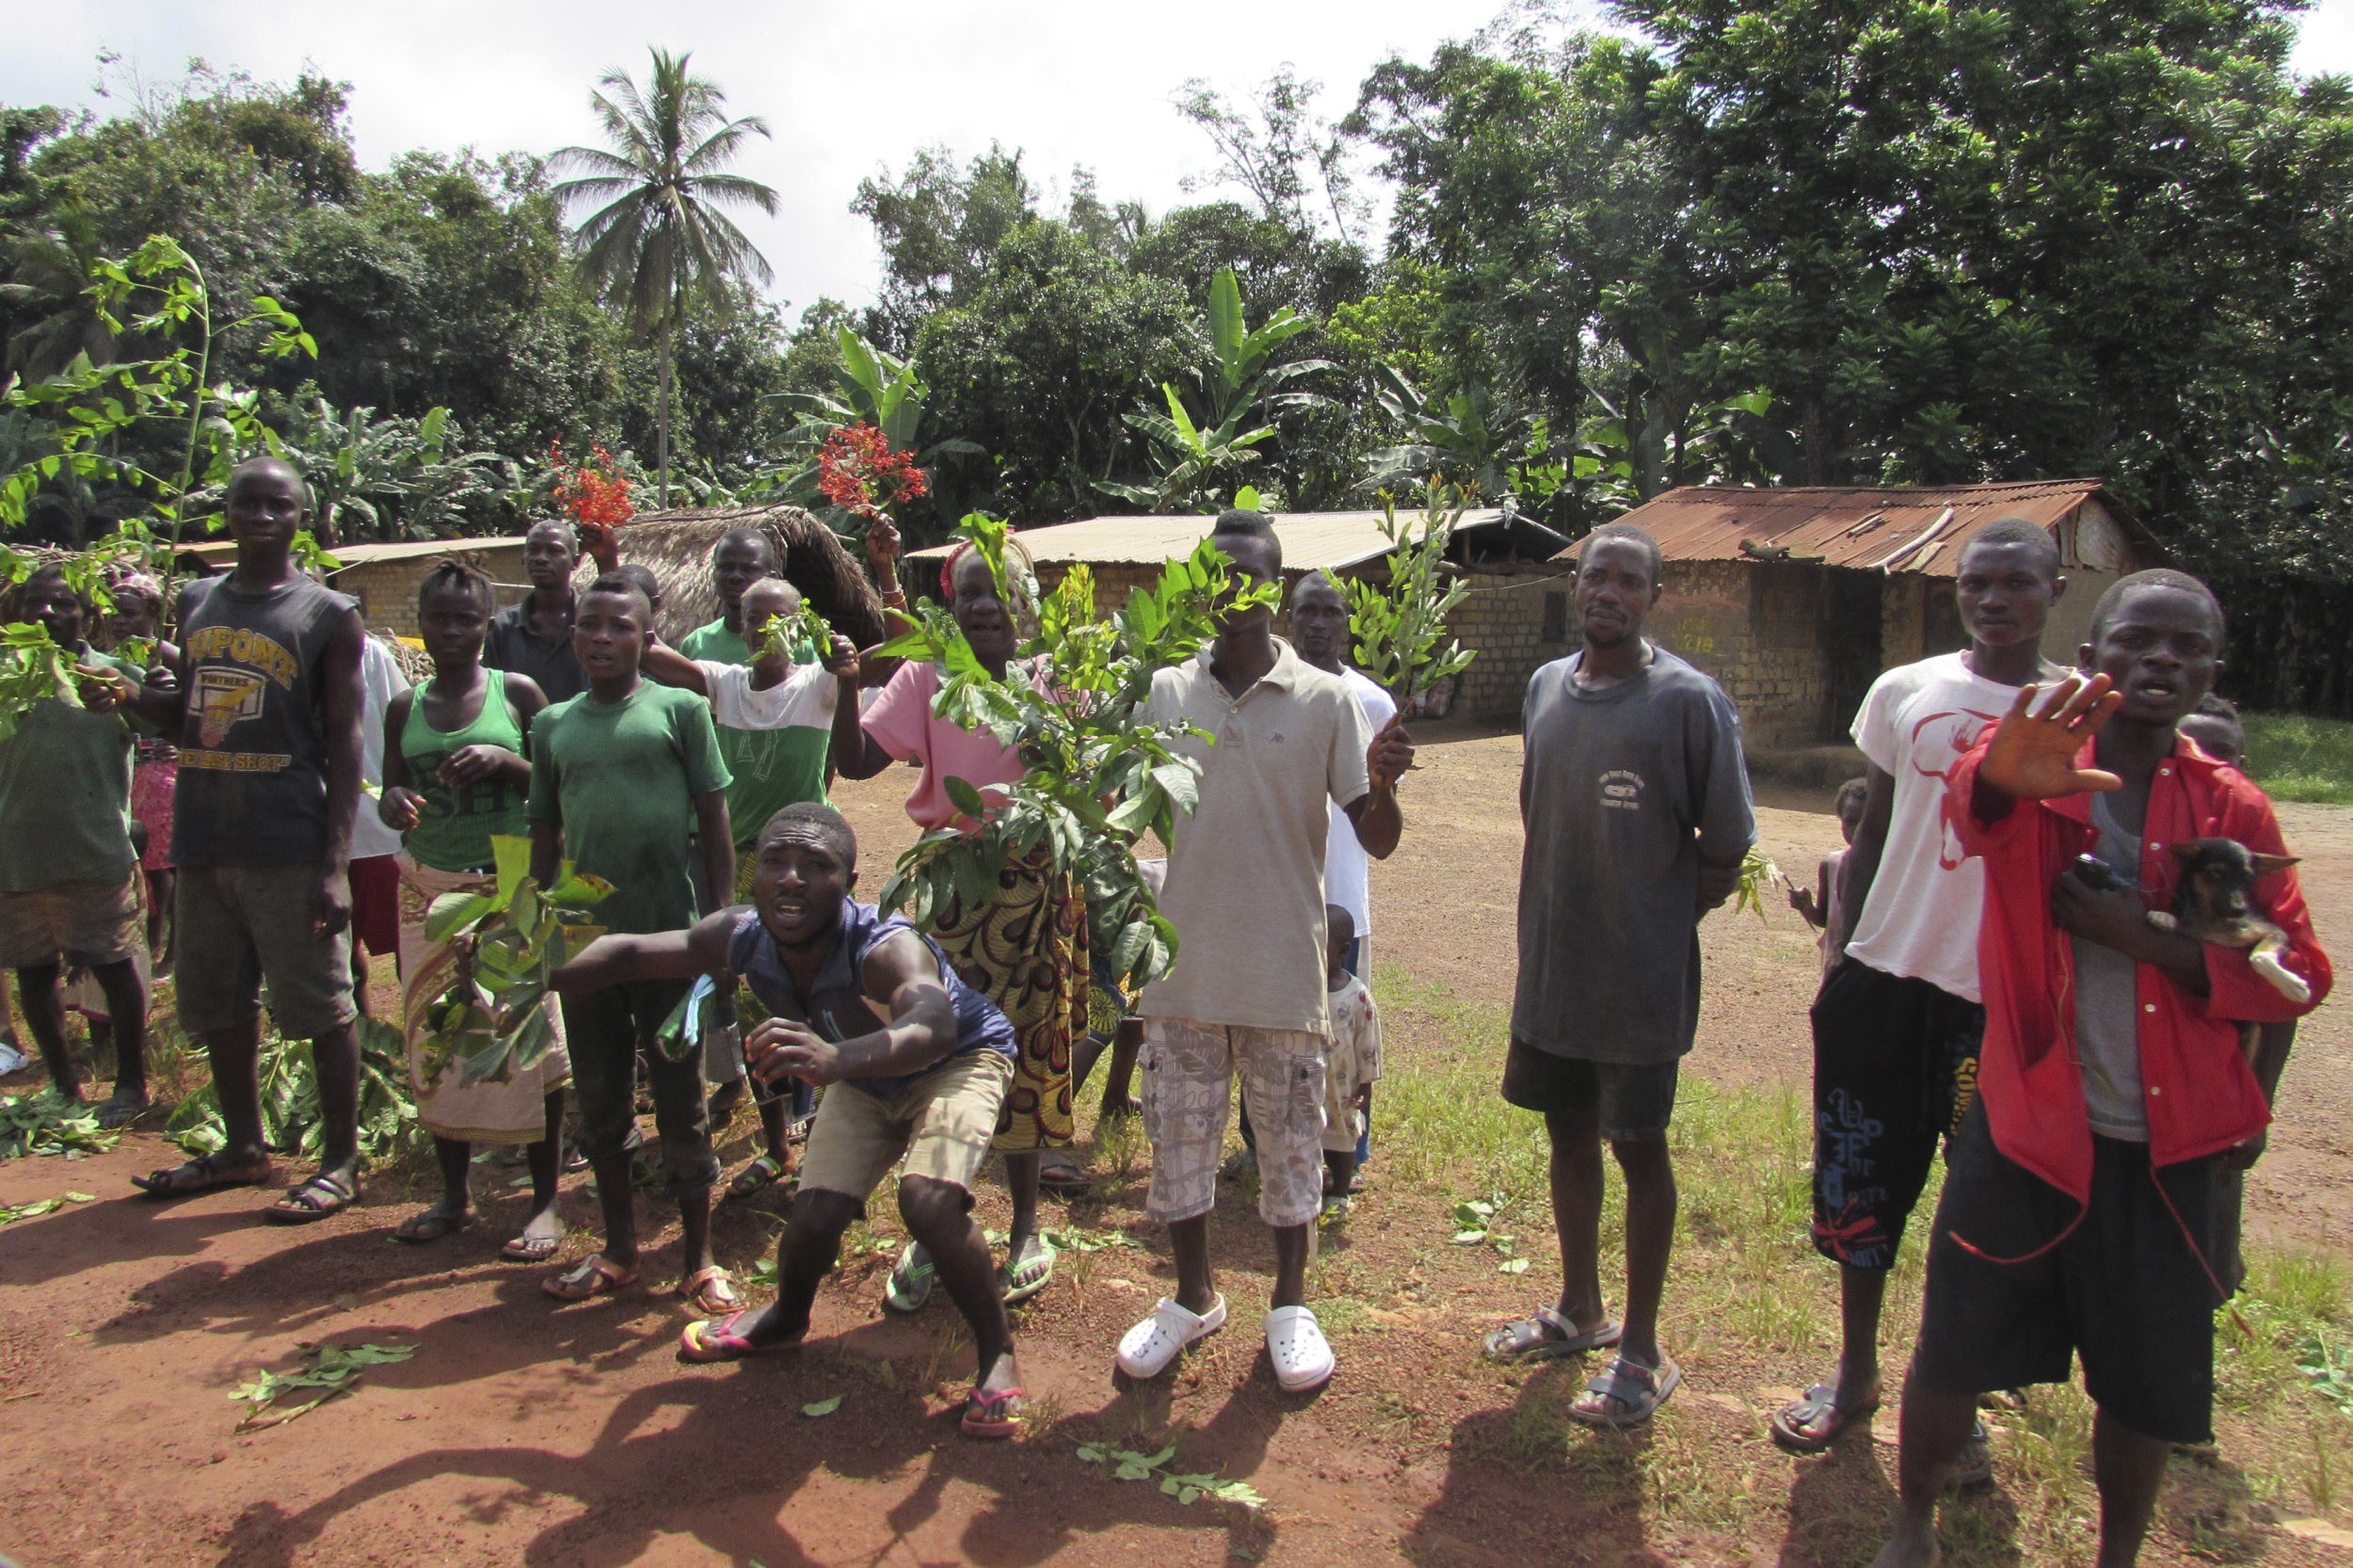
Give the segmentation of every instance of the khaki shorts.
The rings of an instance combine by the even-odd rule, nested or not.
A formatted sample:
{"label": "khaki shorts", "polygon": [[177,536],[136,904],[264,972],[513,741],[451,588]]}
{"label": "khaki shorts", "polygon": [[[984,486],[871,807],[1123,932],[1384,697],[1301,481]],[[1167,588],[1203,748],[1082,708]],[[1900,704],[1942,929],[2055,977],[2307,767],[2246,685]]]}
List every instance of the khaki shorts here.
{"label": "khaki shorts", "polygon": [[0,895],[0,968],[32,968],[63,963],[96,967],[124,961],[137,950],[139,920],[138,874],[136,870],[121,883],[72,883],[19,893]]}
{"label": "khaki shorts", "polygon": [[1212,1208],[1234,1079],[1238,1071],[1255,1139],[1261,1179],[1259,1212],[1268,1224],[1283,1228],[1314,1221],[1321,1206],[1326,1039],[1317,1033],[1147,1017],[1141,1058],[1144,1127],[1154,1149],[1146,1212],[1153,1220],[1171,1224],[1207,1214]]}
{"label": "khaki shorts", "polygon": [[1014,1074],[1012,1058],[993,1049],[955,1054],[888,1095],[878,1095],[846,1080],[826,1085],[808,1137],[799,1176],[802,1188],[841,1193],[863,1203],[902,1159],[902,1176],[920,1176],[949,1183],[969,1193],[994,1135],[1001,1101]]}
{"label": "khaki shorts", "polygon": [[177,1001],[181,1025],[191,1036],[248,1026],[259,1016],[266,982],[269,1008],[280,1036],[290,1040],[312,1039],[349,1023],[355,1017],[349,926],[324,941],[313,936],[314,906],[322,873],[313,863],[265,867],[181,867],[176,892]]}

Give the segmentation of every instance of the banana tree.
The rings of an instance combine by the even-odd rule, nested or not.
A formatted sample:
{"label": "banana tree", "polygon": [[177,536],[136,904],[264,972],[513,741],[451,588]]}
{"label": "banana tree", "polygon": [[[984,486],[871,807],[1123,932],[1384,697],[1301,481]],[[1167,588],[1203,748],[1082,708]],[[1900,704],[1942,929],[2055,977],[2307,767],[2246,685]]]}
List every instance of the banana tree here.
{"label": "banana tree", "polygon": [[1206,430],[1194,424],[1174,385],[1163,384],[1169,415],[1139,411],[1123,415],[1123,421],[1144,436],[1163,468],[1159,483],[1151,487],[1096,480],[1096,489],[1153,511],[1167,511],[1203,495],[1213,498],[1225,488],[1225,481],[1240,468],[1258,460],[1259,454],[1250,449],[1277,435],[1272,424],[1244,430],[1239,427],[1253,410],[1248,405],[1236,408],[1220,425]]}
{"label": "banana tree", "polygon": [[[940,456],[981,454],[979,444],[960,438],[946,438],[925,448],[920,442],[929,388],[913,362],[889,354],[844,325],[834,328],[842,361],[834,371],[834,392],[790,392],[773,394],[764,401],[799,420],[787,440],[787,459],[747,485],[745,492],[777,496],[813,505],[823,499],[818,492],[816,454],[831,432],[863,423],[880,429],[894,450],[915,453],[918,465],[928,471]],[[846,525],[847,518],[821,508],[824,520],[839,531]]]}
{"label": "banana tree", "polygon": [[424,538],[455,535],[469,504],[491,499],[506,488],[509,461],[494,452],[452,452],[457,433],[446,408],[437,406],[420,419],[376,418],[373,407],[340,411],[321,397],[297,411],[282,440],[285,454],[311,484],[320,530],[331,541],[347,537]]}
{"label": "banana tree", "polygon": [[1375,399],[1407,437],[1402,443],[1373,452],[1367,459],[1366,487],[1378,491],[1439,476],[1480,497],[1499,497],[1510,490],[1509,464],[1526,445],[1532,424],[1527,414],[1500,404],[1487,387],[1476,381],[1439,399],[1425,394],[1392,365],[1383,364],[1374,368]]}

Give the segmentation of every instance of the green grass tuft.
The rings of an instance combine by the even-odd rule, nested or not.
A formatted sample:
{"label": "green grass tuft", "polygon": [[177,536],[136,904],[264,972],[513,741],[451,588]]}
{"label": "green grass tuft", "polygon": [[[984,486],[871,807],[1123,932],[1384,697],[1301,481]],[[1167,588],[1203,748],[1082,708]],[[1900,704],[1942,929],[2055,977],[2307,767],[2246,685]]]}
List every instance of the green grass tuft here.
{"label": "green grass tuft", "polygon": [[2247,714],[2243,717],[2247,737],[2246,763],[2249,774],[2275,800],[2324,804],[2353,804],[2353,722],[2290,714]]}

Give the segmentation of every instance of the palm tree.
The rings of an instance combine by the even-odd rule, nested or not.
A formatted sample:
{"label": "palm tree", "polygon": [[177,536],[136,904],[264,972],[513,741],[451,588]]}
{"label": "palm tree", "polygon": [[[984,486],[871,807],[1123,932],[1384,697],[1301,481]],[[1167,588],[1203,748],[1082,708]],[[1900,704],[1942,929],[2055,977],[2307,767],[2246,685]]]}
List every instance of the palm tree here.
{"label": "palm tree", "polygon": [[624,301],[635,327],[655,330],[659,349],[658,463],[661,502],[666,505],[671,424],[673,337],[689,299],[699,293],[720,309],[728,309],[726,280],[744,277],[765,286],[774,277],[764,257],[719,208],[749,205],[772,216],[778,213],[778,195],[764,184],[723,171],[750,136],[771,136],[768,125],[758,117],[725,118],[725,96],[713,82],[688,74],[690,56],[652,49],[650,90],[643,94],[621,68],[606,72],[592,100],[613,149],[566,147],[552,155],[552,166],[579,175],[557,185],[552,194],[568,206],[585,203],[596,209],[572,232],[583,272],[594,287]]}

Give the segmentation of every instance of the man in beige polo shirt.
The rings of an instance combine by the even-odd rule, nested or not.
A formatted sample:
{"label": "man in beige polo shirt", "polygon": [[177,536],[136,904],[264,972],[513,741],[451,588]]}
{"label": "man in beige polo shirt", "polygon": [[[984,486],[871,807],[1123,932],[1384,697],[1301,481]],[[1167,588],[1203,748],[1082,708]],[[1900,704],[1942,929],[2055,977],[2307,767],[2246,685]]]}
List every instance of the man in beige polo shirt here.
{"label": "man in beige polo shirt", "polygon": [[[1213,642],[1188,664],[1158,671],[1147,711],[1153,722],[1190,721],[1200,732],[1179,745],[1203,765],[1197,806],[1180,821],[1159,905],[1179,936],[1176,968],[1144,992],[1143,1115],[1155,1156],[1146,1212],[1169,1225],[1179,1288],[1120,1340],[1116,1365],[1133,1378],[1159,1375],[1185,1346],[1223,1326],[1227,1309],[1211,1278],[1207,1228],[1235,1075],[1239,1074],[1259,1148],[1261,1215],[1273,1230],[1278,1268],[1264,1328],[1277,1383],[1293,1392],[1319,1386],[1333,1375],[1333,1353],[1303,1295],[1310,1226],[1321,1204],[1326,1001],[1323,872],[1331,801],[1343,808],[1369,854],[1385,858],[1402,831],[1395,786],[1414,756],[1410,741],[1394,717],[1376,736],[1344,681],[1305,663],[1271,632],[1272,608],[1261,605],[1225,616]],[[1236,575],[1253,584],[1280,582],[1281,546],[1261,513],[1230,511],[1218,518],[1211,539],[1232,559]]]}

